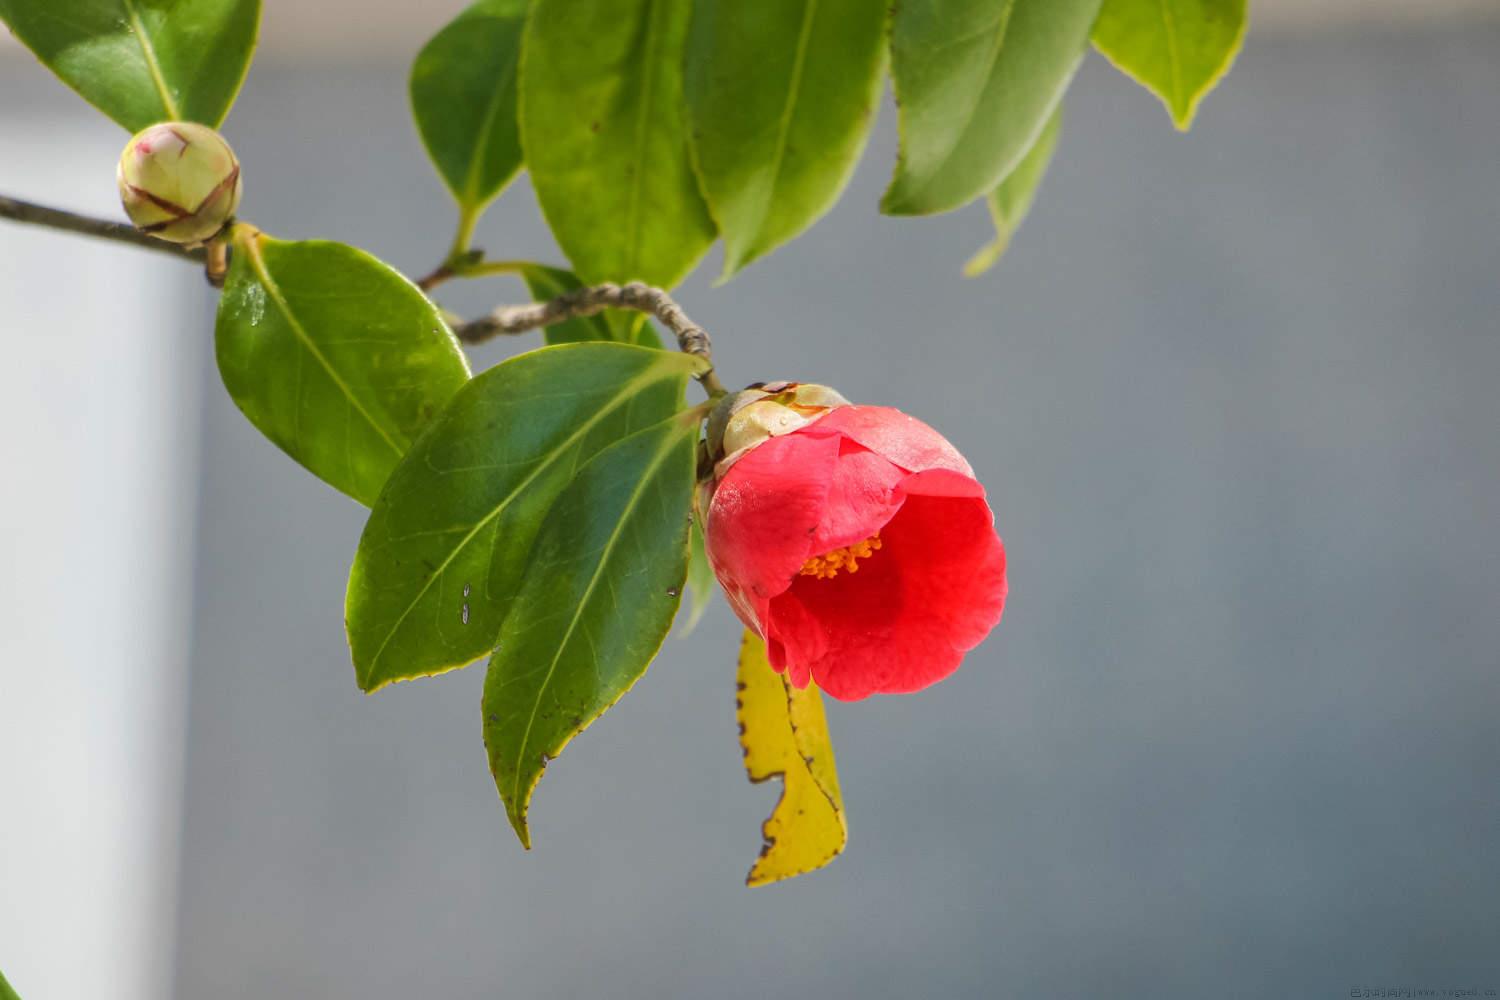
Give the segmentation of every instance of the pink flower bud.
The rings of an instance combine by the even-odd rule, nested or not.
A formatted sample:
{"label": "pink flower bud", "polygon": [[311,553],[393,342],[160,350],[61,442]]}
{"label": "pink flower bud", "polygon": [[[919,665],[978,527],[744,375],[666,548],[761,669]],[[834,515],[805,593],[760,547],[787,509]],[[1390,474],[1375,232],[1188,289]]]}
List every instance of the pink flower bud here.
{"label": "pink flower bud", "polygon": [[765,639],[771,665],[801,688],[811,680],[834,698],[853,701],[873,694],[914,692],[947,677],[1001,619],[1007,590],[1005,553],[983,490],[965,459],[936,430],[892,408],[847,404],[825,387],[779,384],[732,397],[709,422],[708,448],[717,465],[700,495],[710,562],[740,619]]}
{"label": "pink flower bud", "polygon": [[230,221],[241,199],[240,166],[231,148],[215,130],[192,122],[168,122],[152,125],[135,135],[126,147],[118,164],[117,177],[122,203],[132,222],[142,231],[170,242],[188,245],[199,244],[215,236]]}

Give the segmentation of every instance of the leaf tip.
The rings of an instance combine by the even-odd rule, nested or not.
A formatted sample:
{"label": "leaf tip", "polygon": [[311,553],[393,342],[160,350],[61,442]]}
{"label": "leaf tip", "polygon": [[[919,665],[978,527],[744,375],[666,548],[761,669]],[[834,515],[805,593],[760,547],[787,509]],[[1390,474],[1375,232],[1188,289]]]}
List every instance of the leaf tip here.
{"label": "leaf tip", "polygon": [[1009,242],[1009,234],[1004,234],[979,249],[963,264],[962,277],[971,279],[979,277],[991,270],[1004,254]]}
{"label": "leaf tip", "polygon": [[892,216],[910,216],[923,214],[907,202],[897,190],[897,185],[894,183],[882,196],[879,203],[879,210],[881,214]]}
{"label": "leaf tip", "polygon": [[507,803],[507,817],[523,848],[528,851],[532,850],[532,845],[526,813],[523,807],[519,810],[510,808],[511,804]]}
{"label": "leaf tip", "polygon": [[1183,103],[1175,105],[1165,102],[1170,116],[1177,131],[1185,134],[1189,132],[1197,114],[1199,99],[1194,99]]}

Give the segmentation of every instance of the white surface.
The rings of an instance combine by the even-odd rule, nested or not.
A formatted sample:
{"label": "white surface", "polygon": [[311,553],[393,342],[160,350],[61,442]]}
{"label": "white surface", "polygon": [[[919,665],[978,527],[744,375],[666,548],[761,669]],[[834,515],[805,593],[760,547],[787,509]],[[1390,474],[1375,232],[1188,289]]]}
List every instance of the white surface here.
{"label": "white surface", "polygon": [[[0,966],[24,997],[54,1000],[160,1000],[171,992],[187,650],[191,624],[191,550],[196,508],[198,397],[208,316],[194,290],[194,269],[130,249],[0,221],[0,473],[0,849]],[[0,190],[113,216],[112,166],[122,134],[109,123],[81,113],[76,125],[25,117],[0,105]]]}

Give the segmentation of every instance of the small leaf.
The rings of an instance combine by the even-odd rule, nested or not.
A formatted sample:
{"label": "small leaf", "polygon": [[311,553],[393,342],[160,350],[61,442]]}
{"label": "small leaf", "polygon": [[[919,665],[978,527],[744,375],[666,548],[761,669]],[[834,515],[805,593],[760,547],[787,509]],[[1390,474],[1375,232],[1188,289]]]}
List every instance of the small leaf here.
{"label": "small leaf", "polygon": [[520,74],[520,130],[527,163],[546,220],[579,277],[588,283],[637,280],[672,288],[691,270],[710,245],[716,233],[690,165],[683,98],[682,64],[691,5],[680,0],[535,0],[526,28]]}
{"label": "small leaf", "polygon": [[255,44],[260,12],[260,0],[0,0],[0,18],[61,80],[112,119],[133,133],[161,120],[193,121],[216,127],[223,121],[244,79]]}
{"label": "small leaf", "polygon": [[712,601],[716,586],[716,577],[707,555],[705,539],[699,520],[695,514],[690,532],[690,553],[688,574],[686,583],[690,605],[688,614],[680,624],[678,634],[685,637],[695,630]]}
{"label": "small leaf", "polygon": [[757,886],[789,878],[823,867],[841,853],[847,842],[847,824],[820,692],[811,681],[805,690],[793,687],[769,665],[763,640],[747,629],[742,640],[737,674],[738,688],[737,713],[747,774],[754,783],[777,777],[783,778],[783,794],[763,827],[764,847],[747,878],[747,885]]}
{"label": "small leaf", "polygon": [[1228,71],[1242,44],[1247,24],[1247,0],[1105,0],[1092,33],[1093,44],[1118,68],[1159,97],[1180,130],[1189,129],[1200,102]]}
{"label": "small leaf", "polygon": [[1028,214],[1039,186],[1052,157],[1059,137],[1063,107],[1059,105],[1030,150],[1013,171],[985,200],[997,233],[994,240],[976,252],[964,266],[963,272],[966,277],[975,277],[990,269],[1000,258],[1008,246],[1011,237]]}
{"label": "small leaf", "polygon": [[419,53],[411,71],[410,92],[414,116],[422,141],[443,179],[462,209],[474,215],[493,199],[518,172],[523,162],[518,133],[516,79],[527,0],[478,0],[434,36]]}
{"label": "small leaf", "polygon": [[484,730],[491,770],[509,818],[524,846],[531,846],[527,818],[530,798],[545,766],[580,732],[620,699],[644,672],[670,628],[687,572],[688,524],[699,421],[684,412],[630,436],[603,451],[582,468],[548,514],[490,662],[483,698]]}
{"label": "small leaf", "polygon": [[[598,341],[634,344],[661,349],[662,343],[643,313],[607,310],[593,316],[575,317],[545,328],[544,335],[548,345]],[[567,270],[540,265],[528,265],[521,274],[534,300],[546,301],[583,286],[576,276]]]}
{"label": "small leaf", "polygon": [[3,973],[0,973],[0,1000],[20,1000],[19,996],[14,990],[6,979]]}
{"label": "small leaf", "polygon": [[619,439],[668,418],[681,404],[686,382],[703,364],[691,356],[613,344],[582,344],[540,349],[508,360],[476,377],[459,393],[393,473],[364,530],[351,572],[346,605],[347,631],[360,688],[371,692],[395,681],[436,674],[468,664],[493,648],[545,516],[578,468]]}
{"label": "small leaf", "polygon": [[694,160],[711,211],[725,240],[725,278],[804,231],[831,207],[848,182],[874,123],[885,61],[886,0],[700,0],[695,5],[687,55],[687,92]]}
{"label": "small leaf", "polygon": [[900,149],[895,175],[881,202],[882,211],[895,215],[931,214],[955,209],[994,189],[1012,171],[1035,142],[1082,59],[1100,0],[934,0],[898,4],[892,31],[892,77],[899,108]]}
{"label": "small leaf", "polygon": [[469,378],[466,360],[435,306],[407,279],[377,259],[352,247],[327,241],[286,242],[269,238],[246,225],[235,229],[233,258],[216,319],[216,354],[223,382],[241,411],[266,436],[321,479],[364,504],[373,505],[386,479],[419,432]]}

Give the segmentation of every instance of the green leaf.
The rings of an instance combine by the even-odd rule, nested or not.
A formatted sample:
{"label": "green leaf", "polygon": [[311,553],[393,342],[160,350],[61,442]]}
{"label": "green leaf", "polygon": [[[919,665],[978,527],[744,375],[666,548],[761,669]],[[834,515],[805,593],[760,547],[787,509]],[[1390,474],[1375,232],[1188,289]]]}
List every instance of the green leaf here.
{"label": "green leaf", "polygon": [[535,0],[526,29],[520,73],[520,130],[528,167],[546,220],[579,277],[587,283],[636,280],[672,288],[689,272],[709,247],[716,233],[690,166],[683,99],[682,63],[691,5],[683,0]]}
{"label": "green leaf", "polygon": [[679,628],[679,635],[685,637],[695,630],[712,601],[716,585],[716,577],[706,552],[706,542],[699,519],[695,515],[690,532],[690,558],[686,583],[690,605],[689,611]]}
{"label": "green leaf", "polygon": [[[545,328],[544,335],[548,345],[599,341],[625,343],[656,348],[662,348],[661,340],[643,313],[606,310],[593,316],[575,317]],[[535,301],[546,301],[583,286],[573,273],[563,269],[539,265],[527,265],[521,273]]]}
{"label": "green leaf", "polygon": [[430,675],[466,665],[493,648],[546,513],[581,465],[623,437],[668,418],[681,404],[687,379],[702,370],[704,364],[691,356],[616,344],[580,344],[545,348],[512,358],[482,373],[462,389],[396,469],[368,520],[351,571],[345,617],[359,686],[369,692],[395,681]]}
{"label": "green leaf", "polygon": [[478,0],[434,36],[420,52],[411,70],[410,93],[416,125],[429,155],[463,211],[476,216],[518,172],[523,162],[516,119],[517,102],[516,79],[527,0]]}
{"label": "green leaf", "polygon": [[6,979],[3,973],[0,973],[0,1000],[21,1000],[17,994]]}
{"label": "green leaf", "polygon": [[133,133],[162,120],[193,121],[216,127],[223,121],[244,79],[256,41],[261,0],[0,0],[0,18],[60,79],[111,118]]}
{"label": "green leaf", "polygon": [[1247,24],[1247,0],[1105,0],[1092,33],[1093,44],[1118,68],[1159,97],[1181,131],[1190,128],[1199,103],[1228,71],[1242,44]]}
{"label": "green leaf", "polygon": [[405,277],[368,254],[343,244],[324,241],[287,242],[269,238],[246,225],[234,232],[234,254],[216,318],[216,350],[219,369],[228,392],[251,423],[288,454],[326,482],[366,505],[374,504],[383,484],[419,431],[469,378],[466,360],[435,306]]}
{"label": "green leaf", "polygon": [[748,629],[743,636],[737,671],[737,718],[747,774],[753,783],[779,777],[783,779],[783,794],[762,828],[764,848],[747,876],[747,885],[755,887],[820,869],[841,853],[847,842],[847,823],[820,691],[811,681],[804,690],[793,687],[769,665],[763,640]]}
{"label": "green leaf", "polygon": [[885,61],[886,0],[701,0],[695,5],[686,63],[687,92],[694,160],[712,214],[725,240],[725,278],[803,232],[832,206],[848,182],[874,123]]}
{"label": "green leaf", "polygon": [[974,277],[988,270],[997,262],[1008,246],[1011,237],[1028,214],[1038,188],[1054,153],[1061,129],[1062,109],[1059,105],[1032,147],[1016,167],[986,199],[996,233],[994,240],[976,252],[964,266],[963,272],[966,277]]}
{"label": "green leaf", "polygon": [[687,571],[688,530],[699,420],[684,412],[633,435],[606,449],[581,469],[547,516],[512,608],[503,625],[489,666],[483,698],[484,730],[491,770],[509,818],[524,846],[530,847],[527,815],[530,798],[546,764],[578,734],[618,700],[644,672],[671,626]]}
{"label": "green leaf", "polygon": [[892,76],[899,109],[900,152],[894,177],[882,200],[882,211],[896,215],[929,214],[952,210],[994,189],[1012,171],[1035,142],[1082,59],[1100,0],[932,0],[898,4],[892,32]]}

